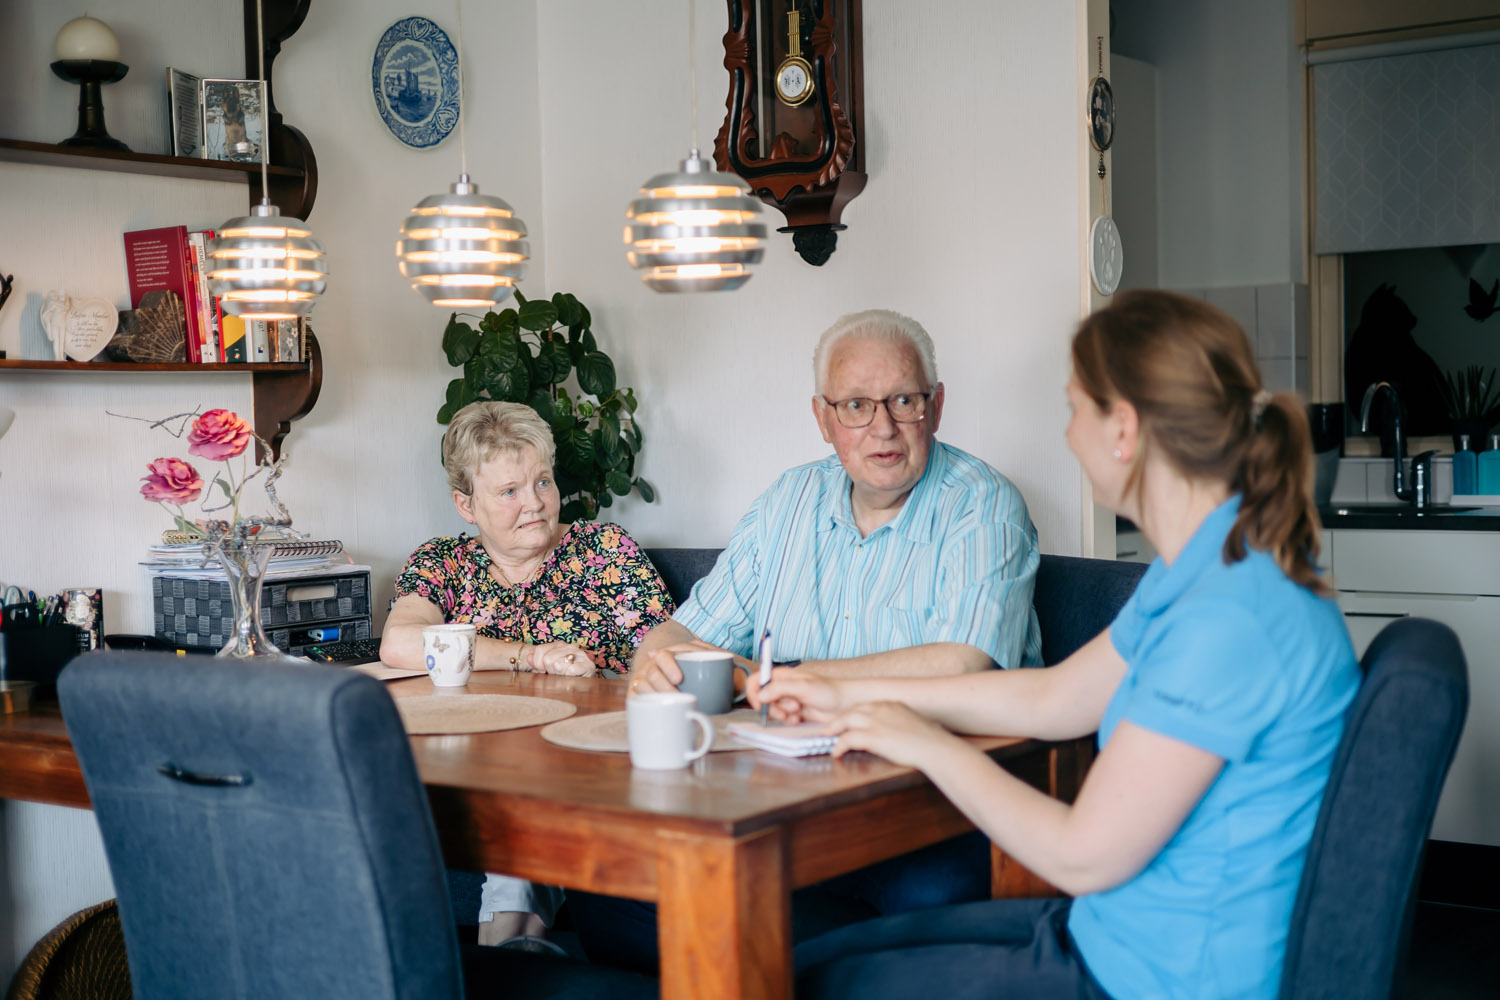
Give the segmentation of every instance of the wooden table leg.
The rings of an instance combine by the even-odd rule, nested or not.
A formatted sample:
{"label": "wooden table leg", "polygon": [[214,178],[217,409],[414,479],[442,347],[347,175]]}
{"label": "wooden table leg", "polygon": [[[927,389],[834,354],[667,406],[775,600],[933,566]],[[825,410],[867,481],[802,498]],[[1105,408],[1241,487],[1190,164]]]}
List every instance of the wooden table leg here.
{"label": "wooden table leg", "polygon": [[663,832],[658,847],[658,920],[662,999],[668,1000],[705,1000],[731,998],[778,1000],[792,996],[789,878],[783,831],[778,827],[737,840]]}
{"label": "wooden table leg", "polygon": [[[1037,775],[1027,779],[1056,798],[1069,803],[1074,802],[1096,753],[1094,739],[1090,736],[1060,744],[1048,752],[1045,776]],[[1056,887],[1039,877],[991,843],[992,876],[991,885],[992,898],[1048,898],[1063,895]]]}

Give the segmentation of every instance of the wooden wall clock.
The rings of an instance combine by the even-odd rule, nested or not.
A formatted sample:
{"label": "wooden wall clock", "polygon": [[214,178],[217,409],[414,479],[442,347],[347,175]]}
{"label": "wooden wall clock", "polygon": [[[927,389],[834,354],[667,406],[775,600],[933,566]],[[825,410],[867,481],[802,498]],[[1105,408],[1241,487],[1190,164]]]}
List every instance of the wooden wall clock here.
{"label": "wooden wall clock", "polygon": [[861,0],[727,0],[729,28],[724,37],[724,64],[729,73],[727,115],[715,141],[714,156],[719,169],[737,174],[764,200],[784,213],[796,251],[810,264],[823,265],[835,249],[842,210],[864,187],[862,99]]}

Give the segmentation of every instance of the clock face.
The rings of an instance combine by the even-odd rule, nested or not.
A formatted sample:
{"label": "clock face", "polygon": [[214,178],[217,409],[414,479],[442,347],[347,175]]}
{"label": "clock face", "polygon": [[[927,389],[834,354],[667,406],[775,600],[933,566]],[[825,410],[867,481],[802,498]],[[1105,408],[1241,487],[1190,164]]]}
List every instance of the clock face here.
{"label": "clock face", "polygon": [[1117,289],[1121,279],[1123,264],[1123,250],[1118,228],[1110,216],[1100,216],[1093,223],[1090,238],[1090,269],[1093,282],[1100,294],[1107,296],[1112,295]]}
{"label": "clock face", "polygon": [[776,86],[778,97],[786,104],[796,106],[807,100],[812,90],[812,82],[808,64],[800,58],[791,57],[784,61],[778,69],[776,77]]}

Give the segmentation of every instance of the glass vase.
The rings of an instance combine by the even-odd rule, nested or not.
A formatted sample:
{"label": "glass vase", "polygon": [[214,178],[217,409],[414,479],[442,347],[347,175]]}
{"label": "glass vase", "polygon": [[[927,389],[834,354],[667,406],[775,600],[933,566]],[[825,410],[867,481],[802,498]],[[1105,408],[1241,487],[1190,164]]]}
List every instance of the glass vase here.
{"label": "glass vase", "polygon": [[263,578],[274,546],[265,544],[226,542],[215,551],[225,570],[234,613],[232,634],[229,641],[216,655],[242,659],[256,657],[279,657],[284,654],[266,635],[261,624],[260,606]]}

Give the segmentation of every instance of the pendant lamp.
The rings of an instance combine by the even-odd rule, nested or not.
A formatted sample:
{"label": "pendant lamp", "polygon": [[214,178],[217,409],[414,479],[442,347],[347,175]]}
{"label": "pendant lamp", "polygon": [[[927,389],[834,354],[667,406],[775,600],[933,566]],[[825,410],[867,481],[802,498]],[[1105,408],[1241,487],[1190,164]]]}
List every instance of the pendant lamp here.
{"label": "pendant lamp", "polygon": [[694,2],[688,0],[689,49],[692,90],[691,147],[678,172],[660,174],[648,180],[628,208],[624,237],[629,265],[642,271],[642,280],[648,287],[661,292],[733,290],[751,277],[749,266],[758,263],[764,255],[766,226],[756,220],[762,206],[739,176],[711,170],[700,155],[696,142],[697,105]]}
{"label": "pendant lamp", "polygon": [[291,319],[306,316],[326,287],[328,270],[325,249],[302,220],[284,216],[268,197],[270,121],[265,111],[264,26],[262,0],[256,0],[260,83],[265,132],[261,145],[262,200],[248,216],[235,218],[223,224],[205,250],[210,263],[207,279],[210,292],[221,299],[223,310],[237,316],[268,320]]}
{"label": "pendant lamp", "polygon": [[481,194],[468,175],[464,114],[462,2],[457,5],[458,28],[461,174],[448,192],[427,197],[416,205],[402,225],[396,249],[401,274],[433,304],[445,308],[490,308],[506,300],[525,273],[529,252],[526,227],[502,198]]}

